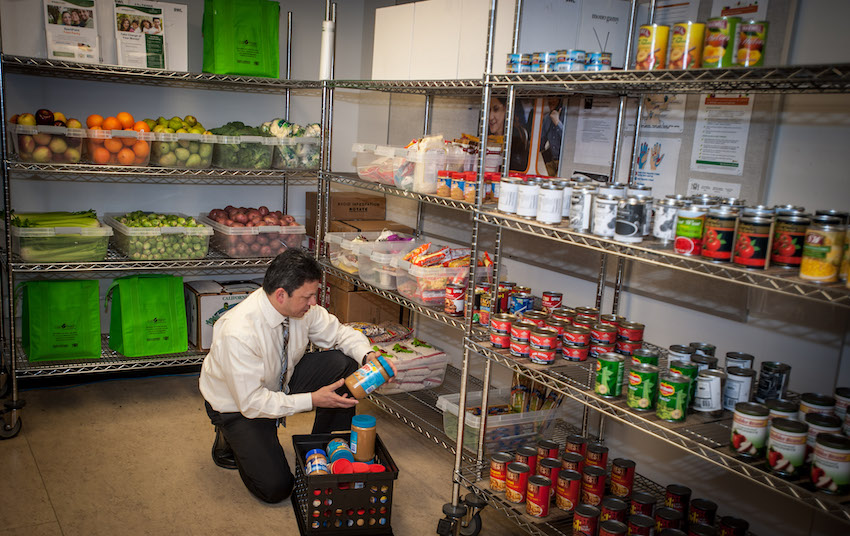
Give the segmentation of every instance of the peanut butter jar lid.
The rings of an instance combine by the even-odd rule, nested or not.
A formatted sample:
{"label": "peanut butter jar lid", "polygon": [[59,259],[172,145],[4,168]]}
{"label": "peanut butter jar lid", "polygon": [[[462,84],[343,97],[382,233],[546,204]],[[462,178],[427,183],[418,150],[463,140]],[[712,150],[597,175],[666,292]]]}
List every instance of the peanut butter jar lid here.
{"label": "peanut butter jar lid", "polygon": [[363,428],[368,428],[376,426],[376,417],[369,415],[362,414],[364,415],[357,415],[352,418],[352,426]]}
{"label": "peanut butter jar lid", "polygon": [[385,371],[389,377],[393,377],[395,374],[393,369],[386,358],[382,355],[378,356],[378,360],[381,364],[384,367]]}

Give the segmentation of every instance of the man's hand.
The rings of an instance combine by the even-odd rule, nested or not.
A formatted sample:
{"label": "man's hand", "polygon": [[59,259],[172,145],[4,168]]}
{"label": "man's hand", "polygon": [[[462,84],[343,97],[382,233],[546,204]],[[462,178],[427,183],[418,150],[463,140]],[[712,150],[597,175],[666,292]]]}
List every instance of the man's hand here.
{"label": "man's hand", "polygon": [[[373,351],[368,353],[365,357],[364,362],[373,362],[377,365],[381,365],[377,358],[381,355],[378,351]],[[397,373],[397,368],[395,363],[393,359],[386,359],[393,371],[393,378],[389,378],[391,382]]]}
{"label": "man's hand", "polygon": [[311,393],[312,403],[314,408],[349,408],[354,406],[359,402],[348,394],[342,395],[337,394],[335,391],[344,385],[344,379],[341,379],[336,382],[327,386],[321,388]]}

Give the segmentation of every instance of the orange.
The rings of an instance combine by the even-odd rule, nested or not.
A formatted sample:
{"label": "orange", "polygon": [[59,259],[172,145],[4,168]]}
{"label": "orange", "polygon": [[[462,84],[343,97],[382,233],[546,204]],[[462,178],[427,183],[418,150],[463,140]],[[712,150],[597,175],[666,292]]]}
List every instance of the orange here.
{"label": "orange", "polygon": [[103,146],[111,153],[118,153],[123,147],[121,140],[117,138],[115,138],[104,140]]}
{"label": "orange", "polygon": [[143,121],[138,121],[133,125],[133,130],[137,131],[138,132],[150,132],[151,130],[147,123]]}
{"label": "orange", "polygon": [[141,157],[146,157],[149,153],[149,146],[147,142],[143,140],[139,140],[135,142],[132,148],[136,156]]}
{"label": "orange", "polygon": [[[128,147],[132,147],[138,139],[135,137],[128,137],[126,138],[121,138],[122,141],[124,145]],[[134,132],[132,128],[126,128],[123,130],[127,131]]]}
{"label": "orange", "polygon": [[104,119],[101,115],[93,114],[87,117],[86,124],[88,128],[101,127],[102,123],[103,123]]}
{"label": "orange", "polygon": [[118,153],[117,157],[118,159],[118,163],[122,165],[131,165],[134,163],[136,156],[131,149],[127,148],[123,148]]}
{"label": "orange", "polygon": [[120,121],[114,117],[107,117],[103,122],[101,126],[104,130],[122,130],[123,127]]}
{"label": "orange", "polygon": [[126,112],[120,112],[116,117],[121,124],[124,129],[130,129],[135,125],[135,121],[132,115]]}
{"label": "orange", "polygon": [[92,155],[93,161],[98,164],[106,164],[109,160],[111,155],[108,150],[103,147],[98,147],[94,149]]}
{"label": "orange", "polygon": [[137,156],[134,161],[134,165],[144,165],[146,161],[146,157],[143,157]]}

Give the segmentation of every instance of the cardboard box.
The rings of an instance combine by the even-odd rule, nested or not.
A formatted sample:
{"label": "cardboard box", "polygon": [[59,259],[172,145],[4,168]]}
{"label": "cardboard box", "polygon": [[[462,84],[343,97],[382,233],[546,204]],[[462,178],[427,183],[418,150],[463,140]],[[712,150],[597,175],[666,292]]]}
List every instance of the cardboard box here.
{"label": "cardboard box", "polygon": [[[339,220],[383,220],[386,215],[386,200],[383,196],[379,196],[357,192],[339,192],[330,192],[330,221]],[[306,195],[305,208],[305,225],[307,229],[307,235],[315,235],[317,200],[317,192],[307,191]]]}
{"label": "cardboard box", "polygon": [[408,311],[399,305],[367,291],[346,291],[337,287],[329,286],[329,303],[327,307],[328,311],[335,315],[342,323],[359,321],[377,324],[387,321],[398,322],[405,324],[410,321]]}
{"label": "cardboard box", "polygon": [[242,281],[220,282],[209,280],[199,280],[184,282],[184,295],[188,326],[188,335],[189,343],[203,351],[210,350],[213,332],[213,325],[223,314],[243,300],[261,285],[251,281]]}

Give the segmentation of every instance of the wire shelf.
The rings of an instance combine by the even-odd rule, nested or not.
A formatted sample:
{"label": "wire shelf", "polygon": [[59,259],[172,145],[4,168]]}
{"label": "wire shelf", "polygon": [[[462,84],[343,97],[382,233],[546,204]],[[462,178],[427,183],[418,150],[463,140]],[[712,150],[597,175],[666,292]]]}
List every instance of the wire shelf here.
{"label": "wire shelf", "polygon": [[369,90],[384,92],[418,94],[430,94],[450,96],[479,96],[483,88],[483,83],[481,79],[446,79],[444,80],[332,80],[331,85],[335,88]]}
{"label": "wire shelf", "polygon": [[473,203],[469,203],[435,195],[423,194],[405,190],[391,186],[362,180],[358,178],[356,174],[350,173],[324,173],[320,173],[321,177],[332,181],[338,183],[378,192],[399,197],[410,199],[464,211],[473,212],[475,206]]}

